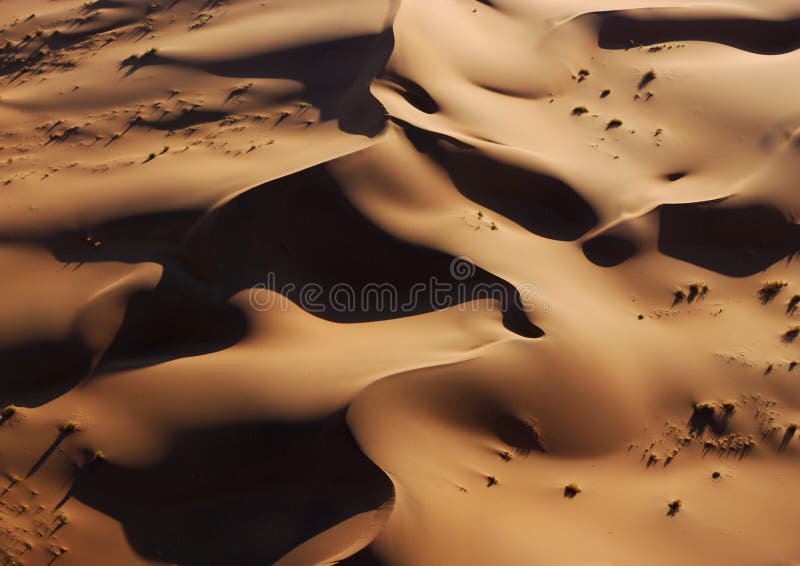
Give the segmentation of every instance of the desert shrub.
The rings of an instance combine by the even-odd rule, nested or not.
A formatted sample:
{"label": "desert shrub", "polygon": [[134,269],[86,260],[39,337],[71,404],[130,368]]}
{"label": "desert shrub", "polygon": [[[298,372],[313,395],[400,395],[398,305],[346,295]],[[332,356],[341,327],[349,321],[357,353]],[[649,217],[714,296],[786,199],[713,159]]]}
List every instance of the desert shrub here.
{"label": "desert shrub", "polygon": [[638,85],[640,89],[644,87],[656,79],[656,75],[655,71],[651,69],[642,76]]}
{"label": "desert shrub", "polygon": [[762,304],[767,304],[773,300],[780,293],[782,289],[788,285],[785,281],[776,280],[772,281],[768,281],[764,282],[758,292],[759,298]]}

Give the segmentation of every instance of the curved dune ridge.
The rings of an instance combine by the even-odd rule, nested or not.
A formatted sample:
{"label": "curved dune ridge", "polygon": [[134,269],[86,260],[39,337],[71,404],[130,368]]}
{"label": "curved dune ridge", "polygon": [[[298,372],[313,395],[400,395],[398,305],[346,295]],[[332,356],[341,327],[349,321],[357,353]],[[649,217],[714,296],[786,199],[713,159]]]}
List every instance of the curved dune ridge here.
{"label": "curved dune ridge", "polygon": [[800,11],[796,1],[316,0],[2,0],[0,11],[0,554],[4,564],[271,564],[742,564],[798,563],[800,423],[800,271],[797,265],[800,156]]}

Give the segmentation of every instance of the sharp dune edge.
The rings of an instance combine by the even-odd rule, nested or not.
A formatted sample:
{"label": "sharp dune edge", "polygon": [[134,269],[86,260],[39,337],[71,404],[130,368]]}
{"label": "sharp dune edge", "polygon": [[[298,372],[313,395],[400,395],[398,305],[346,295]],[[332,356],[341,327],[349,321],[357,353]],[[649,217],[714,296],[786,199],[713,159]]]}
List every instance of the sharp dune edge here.
{"label": "sharp dune edge", "polygon": [[[0,372],[0,434],[0,554],[5,564],[359,565],[678,564],[799,564],[800,379],[798,337],[800,164],[800,7],[796,1],[504,0],[94,0],[1,0],[0,10]],[[431,278],[458,284],[439,303],[423,300],[402,311],[370,305],[342,311],[328,295],[309,307],[303,286],[389,284],[403,300]],[[489,285],[504,297],[480,294]]]}

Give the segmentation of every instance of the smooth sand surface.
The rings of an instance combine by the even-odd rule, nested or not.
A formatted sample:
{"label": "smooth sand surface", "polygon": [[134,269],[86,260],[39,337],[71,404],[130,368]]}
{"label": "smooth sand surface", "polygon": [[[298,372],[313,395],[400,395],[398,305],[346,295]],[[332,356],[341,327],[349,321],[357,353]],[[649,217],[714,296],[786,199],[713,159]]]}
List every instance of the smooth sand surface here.
{"label": "smooth sand surface", "polygon": [[[800,207],[800,8],[796,0],[95,0],[1,0],[0,5],[0,410],[0,514],[0,555],[4,564],[359,565],[788,565],[800,563],[800,440],[800,312],[800,232],[795,219]],[[332,289],[367,290],[370,300],[343,305]],[[449,284],[436,301],[417,290],[434,282]]]}

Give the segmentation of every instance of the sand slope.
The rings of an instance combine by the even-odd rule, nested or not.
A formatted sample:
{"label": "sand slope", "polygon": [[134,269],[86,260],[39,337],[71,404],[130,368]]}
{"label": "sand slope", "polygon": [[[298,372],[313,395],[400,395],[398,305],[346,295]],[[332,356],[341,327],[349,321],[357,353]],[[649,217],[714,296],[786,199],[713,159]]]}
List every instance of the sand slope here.
{"label": "sand slope", "polygon": [[[13,405],[0,420],[0,553],[7,564],[461,564],[792,564],[800,562],[797,424],[800,420],[798,225],[800,156],[800,8],[795,1],[314,0],[2,1],[0,15],[0,408]],[[309,285],[329,291],[338,285],[377,293],[349,308],[340,308],[341,295],[308,296]],[[421,283],[449,283],[448,291],[404,305]],[[397,305],[379,304],[386,287],[397,292]]]}

